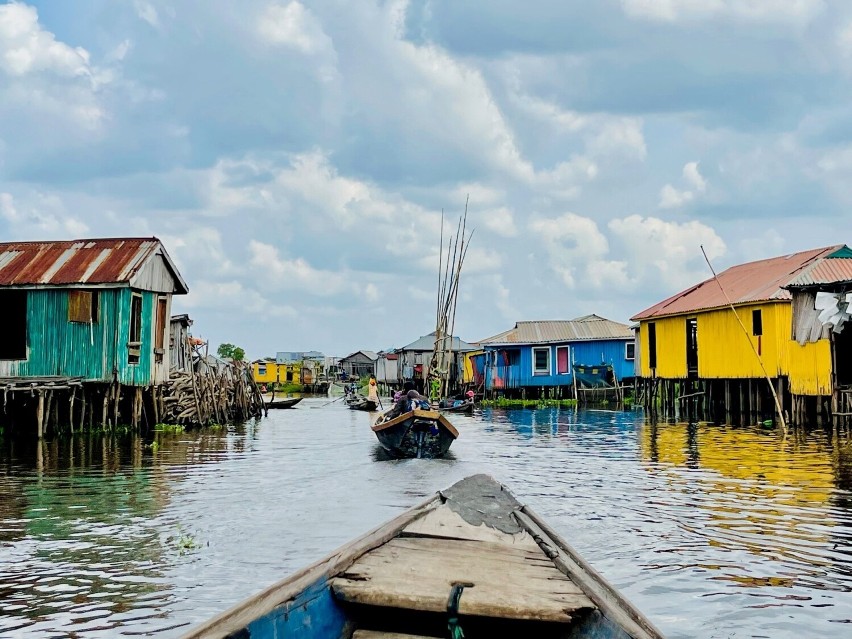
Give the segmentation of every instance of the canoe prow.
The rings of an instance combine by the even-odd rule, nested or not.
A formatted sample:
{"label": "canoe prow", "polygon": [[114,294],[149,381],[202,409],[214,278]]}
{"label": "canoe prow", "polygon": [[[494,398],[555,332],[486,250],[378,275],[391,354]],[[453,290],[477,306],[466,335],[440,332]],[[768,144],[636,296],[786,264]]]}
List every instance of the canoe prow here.
{"label": "canoe prow", "polygon": [[474,475],[457,483],[319,561],[188,632],[183,639],[226,637],[253,639],[292,636],[308,639],[378,636],[447,635],[448,595],[461,583],[457,617],[469,636],[521,636],[611,639],[662,639],[662,634],[532,510],[519,502],[507,489],[489,475]]}

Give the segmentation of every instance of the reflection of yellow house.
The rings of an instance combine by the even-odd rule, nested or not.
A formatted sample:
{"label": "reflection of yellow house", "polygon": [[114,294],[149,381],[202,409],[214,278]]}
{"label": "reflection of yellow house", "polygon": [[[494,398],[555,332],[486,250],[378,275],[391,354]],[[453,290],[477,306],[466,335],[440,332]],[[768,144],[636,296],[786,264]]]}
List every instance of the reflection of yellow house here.
{"label": "reflection of yellow house", "polygon": [[[781,443],[773,436],[754,430],[714,426],[705,423],[697,426],[663,423],[655,425],[646,424],[641,431],[641,449],[643,458],[652,462],[674,466],[685,466],[713,471],[722,477],[747,482],[727,484],[724,490],[741,492],[779,498],[780,503],[801,505],[803,501],[814,505],[827,503],[836,487],[831,449],[821,442],[812,440],[802,444],[793,439]],[[695,478],[706,482],[706,475]]]}

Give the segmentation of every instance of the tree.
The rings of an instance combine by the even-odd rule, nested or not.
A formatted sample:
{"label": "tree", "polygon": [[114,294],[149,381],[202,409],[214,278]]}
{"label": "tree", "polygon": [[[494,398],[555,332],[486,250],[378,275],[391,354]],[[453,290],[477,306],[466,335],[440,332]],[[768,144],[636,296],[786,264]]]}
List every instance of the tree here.
{"label": "tree", "polygon": [[217,355],[221,358],[229,358],[235,361],[243,361],[245,356],[245,352],[242,348],[229,343],[224,343],[219,345],[217,351]]}

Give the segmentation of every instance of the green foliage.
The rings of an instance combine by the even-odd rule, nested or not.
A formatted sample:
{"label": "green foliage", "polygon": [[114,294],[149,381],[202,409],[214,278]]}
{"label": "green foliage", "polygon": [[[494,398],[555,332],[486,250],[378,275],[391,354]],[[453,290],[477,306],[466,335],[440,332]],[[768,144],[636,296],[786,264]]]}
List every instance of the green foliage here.
{"label": "green foliage", "polygon": [[229,358],[235,361],[243,361],[245,357],[245,352],[242,348],[229,343],[224,343],[219,345],[217,352],[218,357],[223,358]]}
{"label": "green foliage", "polygon": [[572,408],[577,406],[577,400],[573,399],[510,399],[502,397],[492,400],[483,400],[482,405],[488,407],[494,407],[515,408],[519,407],[528,408],[547,408],[551,407],[566,408]]}
{"label": "green foliage", "polygon": [[167,537],[166,541],[172,545],[181,554],[194,550],[200,547],[200,545],[192,534],[187,532],[183,532],[182,528],[178,524],[175,535]]}
{"label": "green foliage", "polygon": [[175,424],[170,424],[160,423],[156,424],[154,429],[156,432],[171,433],[181,433],[185,431],[185,427],[181,425]]}

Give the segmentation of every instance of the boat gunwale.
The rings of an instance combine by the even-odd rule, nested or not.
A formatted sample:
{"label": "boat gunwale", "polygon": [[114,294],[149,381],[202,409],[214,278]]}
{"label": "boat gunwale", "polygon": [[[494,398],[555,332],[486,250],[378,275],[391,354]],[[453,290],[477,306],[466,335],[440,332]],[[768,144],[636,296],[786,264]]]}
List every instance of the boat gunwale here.
{"label": "boat gunwale", "polygon": [[330,578],[354,564],[360,557],[397,536],[406,526],[443,502],[442,494],[436,493],[390,520],[379,525],[358,538],[339,547],[324,557],[267,587],[259,592],[241,601],[183,634],[180,639],[224,638],[245,628],[255,620],[272,612],[282,604],[294,598],[317,581]]}
{"label": "boat gunwale", "polygon": [[[602,615],[614,622],[634,639],[664,639],[662,632],[636,607],[613,586],[529,506],[524,504],[514,512],[515,517],[522,527],[529,533],[555,565],[584,592],[598,608]],[[552,557],[543,546],[549,546],[548,539],[556,545],[556,553]]]}
{"label": "boat gunwale", "polygon": [[454,438],[458,438],[459,432],[446,417],[436,410],[429,410],[415,409],[404,413],[390,420],[379,423],[378,421],[372,425],[371,429],[375,432],[379,432],[397,425],[413,417],[417,418],[428,419],[438,422],[452,434]]}
{"label": "boat gunwale", "polygon": [[[328,580],[349,568],[364,555],[397,537],[414,521],[451,500],[445,488],[358,538],[338,548],[330,554],[240,602],[182,635],[181,639],[193,639],[224,638],[247,627],[254,621],[268,614],[319,581]],[[530,534],[545,556],[593,602],[601,614],[634,639],[664,639],[662,632],[637,608],[613,586],[529,506],[520,502],[508,488],[492,477],[487,478],[499,485],[518,505],[510,513],[519,526]],[[475,477],[474,474],[457,482],[453,486]]]}

